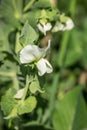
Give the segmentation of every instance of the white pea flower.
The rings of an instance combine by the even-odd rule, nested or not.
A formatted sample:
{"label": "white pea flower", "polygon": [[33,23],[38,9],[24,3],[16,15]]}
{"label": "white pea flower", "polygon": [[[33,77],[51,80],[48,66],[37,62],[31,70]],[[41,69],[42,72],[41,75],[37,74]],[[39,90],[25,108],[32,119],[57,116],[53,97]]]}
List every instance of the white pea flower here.
{"label": "white pea flower", "polygon": [[52,30],[52,32],[63,31],[67,30],[71,30],[74,26],[74,24],[72,20],[73,19],[71,19],[67,17],[66,18],[66,19],[63,23],[59,22],[58,21]]}
{"label": "white pea flower", "polygon": [[68,18],[66,22],[65,23],[65,28],[64,26],[63,31],[66,30],[70,30],[74,27],[74,23],[73,23],[72,19]]}
{"label": "white pea flower", "polygon": [[47,48],[40,48],[36,45],[28,45],[23,48],[20,52],[20,61],[22,64],[26,64],[34,62],[34,63],[36,66],[38,70],[38,74],[41,76],[45,74],[46,73],[50,73],[54,70],[53,69],[50,63],[44,58],[49,50],[50,48],[50,40],[49,40]]}
{"label": "white pea flower", "polygon": [[42,22],[44,23],[38,23],[37,26],[40,31],[45,35],[46,35],[46,32],[50,30],[51,30],[52,26],[51,23],[47,22],[49,23]]}

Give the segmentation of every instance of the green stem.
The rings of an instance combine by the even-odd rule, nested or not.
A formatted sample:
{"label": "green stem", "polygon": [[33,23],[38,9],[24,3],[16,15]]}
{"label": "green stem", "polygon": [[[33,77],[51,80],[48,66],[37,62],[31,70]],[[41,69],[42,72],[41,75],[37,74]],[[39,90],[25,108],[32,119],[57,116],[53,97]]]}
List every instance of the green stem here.
{"label": "green stem", "polygon": [[12,79],[14,88],[17,90],[19,89],[19,84],[16,74],[15,77]]}
{"label": "green stem", "polygon": [[26,84],[23,95],[22,99],[23,101],[26,97],[29,86],[29,78],[27,74],[26,79]]}
{"label": "green stem", "polygon": [[26,75],[26,85],[25,86],[23,95],[22,100],[24,100],[26,98],[27,92],[29,88],[29,84],[34,80],[32,76],[28,77],[30,76]]}
{"label": "green stem", "polygon": [[64,64],[64,60],[65,56],[68,43],[68,39],[69,39],[70,32],[65,32],[63,36],[60,48],[60,52],[58,62],[58,63],[61,68]]}
{"label": "green stem", "polygon": [[24,12],[26,12],[32,5],[35,1],[36,0],[33,0],[29,1],[29,2],[24,8]]}
{"label": "green stem", "polygon": [[[65,32],[63,36],[60,48],[60,50],[58,62],[59,66],[62,67],[64,66],[64,60],[66,57],[67,48],[68,44],[68,40],[70,35],[70,31],[66,32]],[[69,10],[71,14],[72,17],[74,14],[76,2],[76,0],[72,0],[70,1]]]}
{"label": "green stem", "polygon": [[71,0],[70,3],[69,7],[69,11],[72,17],[74,16],[72,15],[74,15],[76,10],[75,9],[77,0]]}
{"label": "green stem", "polygon": [[22,48],[22,47],[19,40],[20,36],[20,33],[18,31],[16,34],[16,39],[15,52],[18,53]]}

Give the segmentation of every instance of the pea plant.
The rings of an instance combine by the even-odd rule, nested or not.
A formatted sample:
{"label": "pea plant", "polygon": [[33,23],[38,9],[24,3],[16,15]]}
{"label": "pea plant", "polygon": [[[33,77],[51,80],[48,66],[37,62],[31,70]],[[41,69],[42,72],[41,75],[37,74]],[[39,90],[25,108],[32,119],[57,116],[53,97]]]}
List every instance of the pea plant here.
{"label": "pea plant", "polygon": [[[51,0],[1,0],[0,3],[0,67],[0,83],[1,99],[0,103],[1,109],[0,113],[6,128],[14,130],[25,129],[30,126],[41,126],[46,127],[43,129],[53,129],[58,130],[57,129],[61,130],[60,126],[59,122],[61,121],[61,117],[59,113],[58,125],[59,124],[56,128],[55,122],[53,120],[54,128],[51,124],[50,118],[53,111],[53,107],[51,107],[55,101],[54,98],[58,94],[51,93],[55,90],[56,93],[57,89],[57,84],[53,89],[48,97],[48,87],[47,83],[52,82],[51,80],[54,80],[53,84],[57,83],[59,79],[59,75],[53,76],[55,68],[54,69],[54,64],[52,61],[53,50],[52,49],[54,39],[54,35],[64,32],[64,31],[68,33],[74,26],[73,20],[67,15],[59,10],[57,6],[57,1]],[[78,93],[77,89],[76,87],[75,93],[73,90],[72,94],[69,94],[69,99],[74,98],[70,96]],[[61,86],[60,92],[57,98],[61,99],[63,95]],[[59,101],[60,113],[62,112],[61,101]],[[69,130],[67,127],[62,130]],[[75,105],[74,100],[71,105]],[[47,105],[50,107],[46,110]],[[55,114],[54,113],[54,118],[57,118]],[[52,98],[50,103],[49,98]],[[63,58],[61,56],[60,60]],[[61,67],[61,60],[60,65]]]}

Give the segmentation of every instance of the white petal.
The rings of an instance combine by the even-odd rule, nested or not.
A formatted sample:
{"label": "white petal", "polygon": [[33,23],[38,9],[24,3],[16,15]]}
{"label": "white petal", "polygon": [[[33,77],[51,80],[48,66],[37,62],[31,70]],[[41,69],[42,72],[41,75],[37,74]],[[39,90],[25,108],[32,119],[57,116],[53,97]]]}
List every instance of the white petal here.
{"label": "white petal", "polygon": [[49,31],[52,27],[53,26],[49,23],[48,23],[44,25],[44,29],[45,31]]}
{"label": "white petal", "polygon": [[47,73],[51,73],[53,71],[52,67],[49,62],[45,59],[42,58],[42,59],[37,62],[36,65],[38,70],[38,74],[41,76],[45,74],[47,71]]}
{"label": "white petal", "polygon": [[46,49],[39,48],[38,46],[34,45],[28,45],[24,47],[20,52],[20,59],[21,63],[30,63],[36,60],[37,60],[45,55],[46,54],[44,54]]}
{"label": "white petal", "polygon": [[46,72],[46,65],[43,58],[39,60],[36,64],[38,70],[38,74],[41,76],[45,74]]}
{"label": "white petal", "polygon": [[57,22],[52,30],[52,32],[63,31],[67,30],[71,30],[74,26],[74,24],[71,18],[64,16],[66,17],[62,16],[63,17],[65,18],[63,19],[64,21],[63,20],[61,24],[61,22]]}
{"label": "white petal", "polygon": [[69,18],[66,23],[66,26],[67,30],[71,30],[74,26],[74,25],[73,21]]}
{"label": "white petal", "polygon": [[46,66],[46,71],[47,73],[51,73],[53,70],[53,69],[50,63],[45,59],[44,59]]}
{"label": "white petal", "polygon": [[53,29],[52,28],[52,32],[55,32],[63,30],[64,26],[62,23],[57,22]]}
{"label": "white petal", "polygon": [[42,25],[39,23],[38,22],[37,26],[40,31],[45,35],[46,35],[46,32],[49,31],[52,27],[51,23],[43,23],[43,25]]}
{"label": "white petal", "polygon": [[19,89],[21,90],[18,90],[16,94],[14,96],[15,99],[21,99],[23,95],[24,91],[24,89]]}
{"label": "white petal", "polygon": [[38,22],[37,26],[40,31],[45,35],[46,35],[46,31],[45,31],[43,26],[39,23]]}

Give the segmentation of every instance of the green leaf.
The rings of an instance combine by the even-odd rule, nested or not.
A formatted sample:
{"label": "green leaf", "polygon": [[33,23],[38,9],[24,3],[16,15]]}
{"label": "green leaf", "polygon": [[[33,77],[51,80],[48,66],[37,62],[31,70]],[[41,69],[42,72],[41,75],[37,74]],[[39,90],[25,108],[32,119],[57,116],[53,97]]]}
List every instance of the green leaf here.
{"label": "green leaf", "polygon": [[17,68],[16,63],[8,60],[4,60],[6,61],[2,63],[4,64],[0,67],[0,71],[3,72],[8,72],[6,73],[11,72],[13,72],[11,71],[16,72]]}
{"label": "green leaf", "polygon": [[85,42],[83,42],[83,50],[81,60],[80,62],[82,66],[86,66],[87,64],[87,41]]}
{"label": "green leaf", "polygon": [[38,81],[34,81],[30,84],[29,89],[32,94],[35,94],[37,92],[44,93],[43,89],[42,91],[41,89]]}
{"label": "green leaf", "polygon": [[11,28],[3,22],[0,20],[0,51],[8,51],[9,53],[10,49],[10,48],[8,40],[8,35],[11,30]]}
{"label": "green leaf", "polygon": [[19,28],[20,26],[20,21],[22,13],[22,1],[24,0],[2,0],[0,3],[0,14],[1,16],[0,17],[3,18],[4,21],[10,25],[10,26]]}
{"label": "green leaf", "polygon": [[26,22],[22,30],[20,38],[20,43],[24,46],[28,44],[33,44],[33,42],[37,40],[38,36],[34,29]]}
{"label": "green leaf", "polygon": [[[55,130],[59,130],[57,129],[62,130],[83,130],[80,128],[86,128],[87,124],[87,110],[86,105],[84,101],[83,96],[81,94],[80,89],[81,91],[80,86],[77,86],[77,87],[70,92],[67,93],[67,95],[66,93],[64,97],[57,102],[56,110],[54,111],[53,118],[53,125],[55,129]],[[79,98],[80,95],[80,100]]]}
{"label": "green leaf", "polygon": [[18,106],[18,114],[20,115],[31,112],[35,109],[37,102],[36,98],[33,96],[31,96],[24,101],[20,101],[19,105]]}
{"label": "green leaf", "polygon": [[81,35],[79,32],[78,34],[76,30],[73,30],[72,34],[69,40],[68,48],[66,54],[66,58],[64,64],[65,62],[65,66],[70,66],[74,64],[79,61],[82,55],[83,50],[82,47],[82,42],[80,38],[78,38],[82,36]]}
{"label": "green leaf", "polygon": [[10,88],[6,93],[3,97],[2,95],[1,105],[1,109],[4,113],[5,116],[8,116],[10,114],[17,102],[13,97],[15,93],[15,90]]}
{"label": "green leaf", "polygon": [[[75,114],[75,118],[73,122],[73,125],[72,130],[85,130],[87,129],[87,105],[86,104],[82,94],[81,94],[78,99],[77,105],[77,109]],[[86,128],[86,129],[85,129],[85,128]]]}
{"label": "green leaf", "polygon": [[50,0],[38,0],[34,5],[33,7],[36,8],[47,8],[51,7],[51,5]]}

